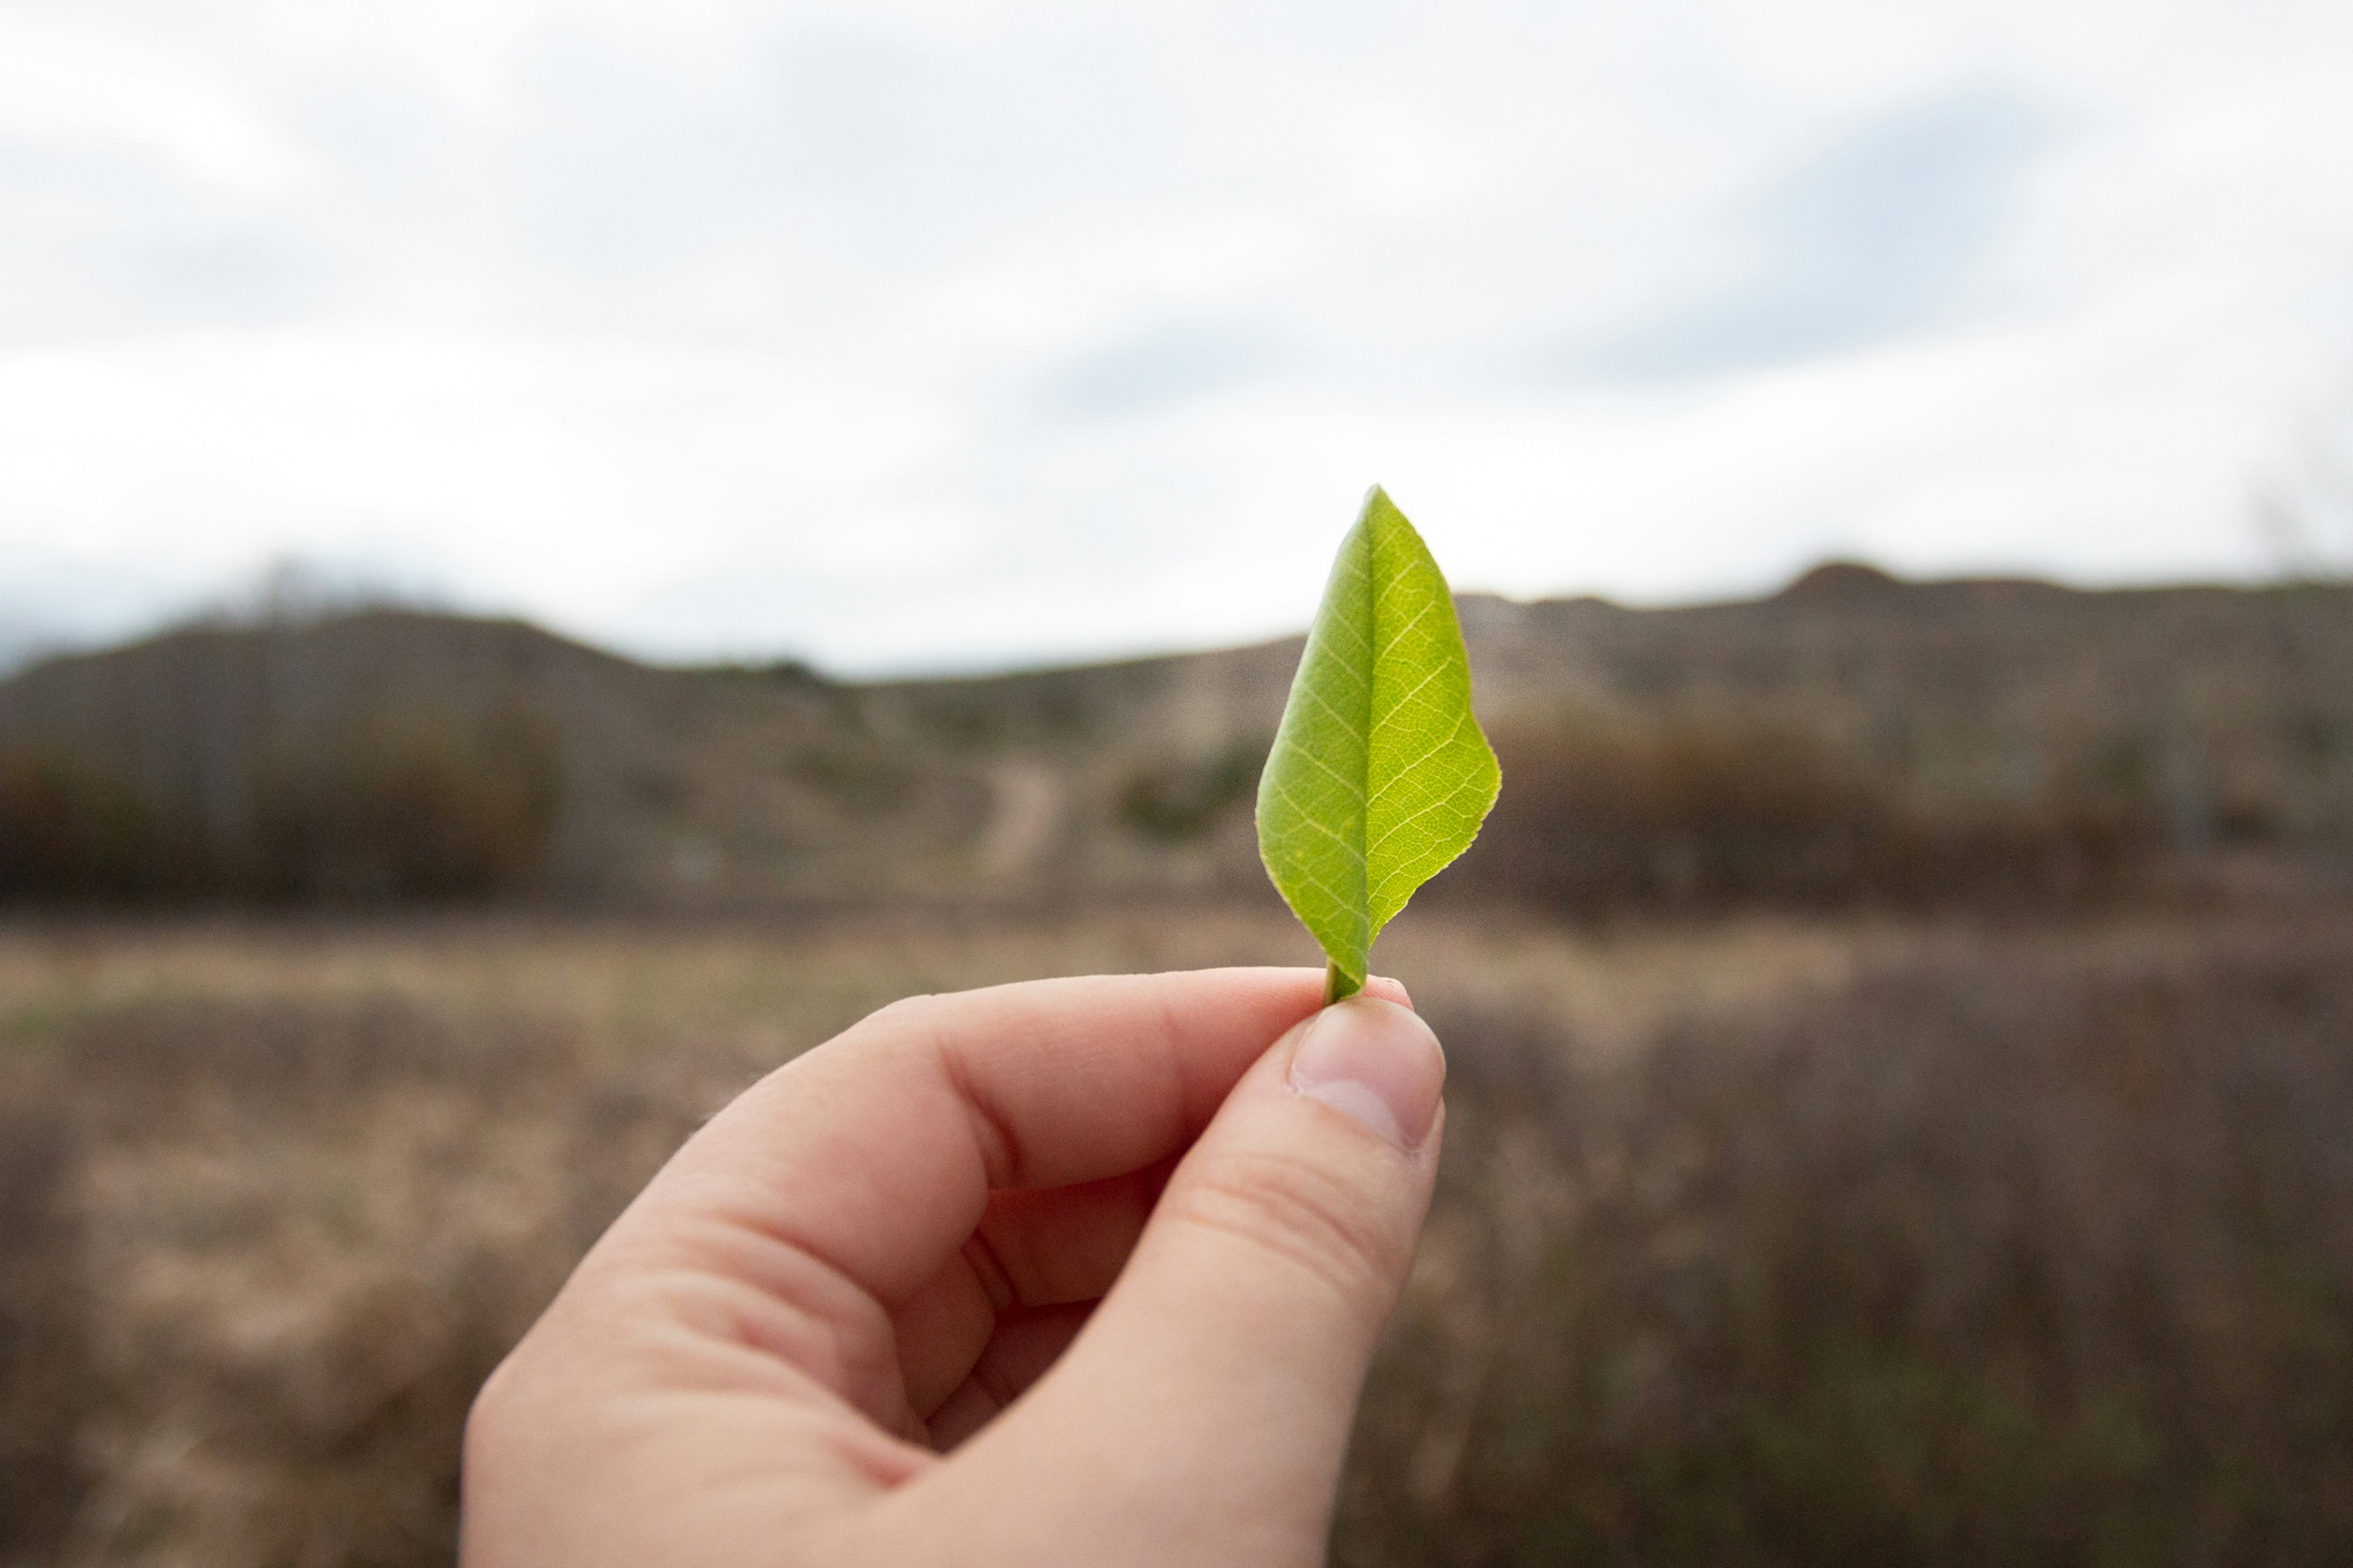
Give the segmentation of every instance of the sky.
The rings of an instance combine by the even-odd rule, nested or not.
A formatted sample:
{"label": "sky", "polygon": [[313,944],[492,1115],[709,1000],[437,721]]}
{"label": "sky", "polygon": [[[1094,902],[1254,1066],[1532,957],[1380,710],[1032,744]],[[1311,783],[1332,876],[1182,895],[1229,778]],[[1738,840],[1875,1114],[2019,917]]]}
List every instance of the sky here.
{"label": "sky", "polygon": [[346,590],[512,615],[651,658],[804,658],[845,674],[980,668],[1235,642],[1303,626],[1365,486],[1380,481],[1415,520],[1458,589],[1669,603],[1765,592],[1822,558],[1862,558],[1910,575],[2027,572],[2084,584],[2258,578],[2353,549],[2353,16],[2340,1],[1877,0],[1154,4],[524,0],[0,0],[0,653],[130,635],[250,593],[274,563]]}

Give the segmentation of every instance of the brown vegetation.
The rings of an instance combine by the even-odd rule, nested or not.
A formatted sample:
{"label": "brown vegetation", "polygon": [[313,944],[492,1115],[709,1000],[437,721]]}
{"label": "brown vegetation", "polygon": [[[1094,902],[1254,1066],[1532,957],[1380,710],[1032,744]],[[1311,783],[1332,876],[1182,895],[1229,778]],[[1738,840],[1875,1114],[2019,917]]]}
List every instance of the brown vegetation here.
{"label": "brown vegetation", "polygon": [[1663,718],[1572,714],[1542,725],[1520,721],[1494,736],[1508,784],[1481,841],[1447,887],[1448,896],[1504,897],[1554,913],[1588,918],[1626,910],[1709,911],[1748,906],[1819,909],[1860,905],[2081,904],[2156,890],[2181,856],[2160,801],[2132,783],[2089,782],[2063,773],[2030,789],[1954,798],[1861,757],[1801,723],[1704,714]]}
{"label": "brown vegetation", "polygon": [[[1335,1545],[1342,1564],[2326,1563],[2353,1548],[2353,924],[2323,909],[2201,924],[2114,913],[2002,937],[1968,926],[1767,922],[1606,935],[1408,919],[1387,951],[1451,1048],[1449,1145],[1430,1233],[1363,1413]],[[31,1563],[421,1565],[449,1561],[457,1434],[470,1390],[601,1226],[693,1124],[756,1072],[892,995],[1039,973],[1187,965],[1292,953],[1280,913],[956,931],[911,923],[786,937],[689,931],[454,926],[0,931],[0,1499]]]}
{"label": "brown vegetation", "polygon": [[470,719],[445,709],[374,710],[323,733],[285,732],[258,743],[233,775],[232,809],[205,812],[194,801],[146,795],[85,752],[58,745],[0,750],[0,899],[47,903],[293,899],[344,902],[487,897],[527,876],[543,851],[560,796],[560,762],[552,734],[524,713],[502,710]]}
{"label": "brown vegetation", "polygon": [[23,1345],[0,1384],[0,1502],[31,1563],[404,1565],[450,1560],[459,1436],[475,1389],[553,1291],[572,1260],[649,1170],[647,1131],[667,1148],[687,1125],[616,1082],[593,1089],[567,1066],[560,1042],[526,1019],[471,1039],[430,1016],[388,1001],[329,1006],[280,999],[263,1005],[136,1005],[88,1019],[59,1042],[58,1078],[10,1110],[8,1131],[37,1119],[53,1131],[6,1152],[23,1208],[26,1159],[47,1160],[31,1196],[49,1205],[47,1232],[8,1226],[11,1291],[0,1294],[0,1345]]}
{"label": "brown vegetation", "polygon": [[60,748],[24,745],[0,751],[0,900],[53,901],[121,900],[153,893],[167,880],[159,864],[165,848],[140,795],[103,770]]}
{"label": "brown vegetation", "polygon": [[0,1103],[0,1564],[26,1560],[59,1540],[81,1505],[89,1479],[78,1447],[81,1423],[93,1401],[94,1377],[86,1340],[88,1283],[82,1236],[69,1185],[79,1163],[74,1131],[38,1104]]}
{"label": "brown vegetation", "polygon": [[2353,1551],[2353,937],[2338,930],[2115,944],[1991,940],[1876,969],[1850,989],[1763,1020],[1673,1027],[1618,1079],[1566,1075],[1542,1020],[1468,1015],[1452,1022],[1455,1121],[1440,1232],[1453,1274],[1422,1293],[1398,1334],[1364,1418],[1339,1561],[1364,1564],[1597,1562],[1826,1564],[2336,1563]]}
{"label": "brown vegetation", "polygon": [[1165,759],[1133,771],[1121,789],[1116,808],[1121,821],[1136,832],[1155,839],[1178,840],[1200,837],[1253,797],[1269,743],[1241,744],[1207,760]]}
{"label": "brown vegetation", "polygon": [[550,730],[521,710],[498,710],[469,723],[446,712],[425,710],[374,712],[325,738],[324,745],[300,736],[278,740],[257,758],[252,788],[257,869],[263,888],[281,895],[350,900],[485,897],[512,884],[533,868],[546,844],[560,798],[560,755]]}

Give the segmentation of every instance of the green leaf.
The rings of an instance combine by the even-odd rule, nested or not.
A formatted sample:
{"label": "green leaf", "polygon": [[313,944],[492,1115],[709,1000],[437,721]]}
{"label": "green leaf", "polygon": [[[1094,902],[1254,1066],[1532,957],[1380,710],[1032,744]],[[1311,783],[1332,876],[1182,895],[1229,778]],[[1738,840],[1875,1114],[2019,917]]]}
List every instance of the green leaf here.
{"label": "green leaf", "polygon": [[1419,534],[1377,485],[1341,548],[1311,631],[1260,786],[1256,815],[1261,858],[1276,888],[1328,955],[1327,1000],[1336,1000],[1363,987],[1372,941],[1420,885],[1468,847],[1500,791],[1500,769],[1472,714],[1468,662],[1448,586]]}

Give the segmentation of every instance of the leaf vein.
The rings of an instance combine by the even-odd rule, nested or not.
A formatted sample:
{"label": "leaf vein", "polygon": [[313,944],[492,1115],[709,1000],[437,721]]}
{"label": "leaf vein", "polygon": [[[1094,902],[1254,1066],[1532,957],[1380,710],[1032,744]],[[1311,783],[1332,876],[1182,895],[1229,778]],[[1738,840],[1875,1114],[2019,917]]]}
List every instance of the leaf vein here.
{"label": "leaf vein", "polygon": [[1443,664],[1433,666],[1406,692],[1394,699],[1373,725],[1375,731],[1396,721],[1408,702],[1419,694],[1421,690],[1446,672]]}
{"label": "leaf vein", "polygon": [[1321,769],[1337,784],[1349,792],[1350,797],[1361,805],[1365,799],[1363,787],[1294,738],[1286,738],[1285,742],[1291,754],[1301,757]]}
{"label": "leaf vein", "polygon": [[1384,661],[1393,656],[1399,644],[1436,606],[1438,601],[1433,598],[1429,600],[1404,624],[1388,636],[1377,657]]}
{"label": "leaf vein", "polygon": [[1340,845],[1352,859],[1362,865],[1365,852],[1342,835],[1324,823],[1303,806],[1281,780],[1276,779],[1275,788],[1286,805],[1297,815],[1300,825],[1322,833]]}
{"label": "leaf vein", "polygon": [[1455,742],[1471,715],[1467,708],[1458,713],[1455,722],[1446,734],[1413,761],[1396,769],[1373,794],[1372,800],[1379,800],[1393,785],[1409,781],[1413,773]]}

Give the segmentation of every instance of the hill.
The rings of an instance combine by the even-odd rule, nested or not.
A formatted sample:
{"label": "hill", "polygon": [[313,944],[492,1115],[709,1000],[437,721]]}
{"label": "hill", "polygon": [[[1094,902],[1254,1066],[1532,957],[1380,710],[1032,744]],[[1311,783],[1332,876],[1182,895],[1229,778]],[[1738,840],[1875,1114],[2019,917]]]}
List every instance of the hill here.
{"label": "hill", "polygon": [[[328,898],[502,895],[607,907],[741,908],[987,899],[1043,901],[1262,895],[1247,805],[1299,651],[1296,637],[1245,648],[967,679],[842,684],[800,668],[650,668],[518,624],[382,609],[302,624],[182,629],[111,650],[47,660],[0,684],[0,888],[28,895]],[[1957,879],[2008,854],[2035,887],[2076,887],[2105,865],[2253,856],[2309,870],[2353,842],[2353,595],[2336,585],[2084,592],[2029,581],[1903,582],[1862,566],[1827,565],[1761,601],[1641,611],[1599,601],[1461,600],[1482,711],[1505,756],[1507,789],[1494,831],[1440,889],[1570,902],[1705,896],[1831,897]]]}

